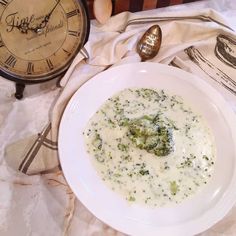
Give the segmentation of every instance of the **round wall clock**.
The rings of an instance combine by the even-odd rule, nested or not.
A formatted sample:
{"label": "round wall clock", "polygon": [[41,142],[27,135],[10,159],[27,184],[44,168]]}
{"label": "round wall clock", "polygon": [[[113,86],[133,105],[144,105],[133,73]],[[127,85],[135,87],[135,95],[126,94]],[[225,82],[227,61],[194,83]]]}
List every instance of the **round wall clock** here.
{"label": "round wall clock", "polygon": [[81,0],[0,0],[0,74],[5,78],[12,80],[16,82],[16,97],[20,99],[23,95],[23,91],[26,84],[44,82],[62,75],[67,69],[76,55],[85,43],[89,34],[89,20],[85,1]]}

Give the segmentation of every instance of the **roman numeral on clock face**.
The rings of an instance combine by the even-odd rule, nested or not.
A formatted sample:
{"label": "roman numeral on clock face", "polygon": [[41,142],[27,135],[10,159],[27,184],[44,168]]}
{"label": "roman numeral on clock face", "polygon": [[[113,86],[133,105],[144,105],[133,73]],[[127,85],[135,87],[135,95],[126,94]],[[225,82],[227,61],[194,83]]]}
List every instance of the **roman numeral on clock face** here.
{"label": "roman numeral on clock face", "polygon": [[34,71],[34,64],[31,62],[29,62],[27,66],[27,74],[32,74]]}
{"label": "roman numeral on clock face", "polygon": [[0,0],[0,5],[4,6],[5,7],[8,3],[8,1],[6,0]]}
{"label": "roman numeral on clock face", "polygon": [[51,71],[52,69],[53,71],[54,67],[50,59],[47,59],[46,61],[48,66]]}
{"label": "roman numeral on clock face", "polygon": [[61,49],[69,56],[71,55],[71,53],[65,49]]}
{"label": "roman numeral on clock face", "polygon": [[76,9],[70,12],[66,13],[67,18],[69,18],[74,16],[78,14],[80,12],[78,11],[80,10]]}
{"label": "roman numeral on clock face", "polygon": [[6,66],[10,67],[14,67],[17,61],[17,60],[14,56],[10,55],[6,60],[5,62]]}
{"label": "roman numeral on clock face", "polygon": [[68,33],[68,34],[72,36],[79,37],[80,33],[81,32],[69,30]]}

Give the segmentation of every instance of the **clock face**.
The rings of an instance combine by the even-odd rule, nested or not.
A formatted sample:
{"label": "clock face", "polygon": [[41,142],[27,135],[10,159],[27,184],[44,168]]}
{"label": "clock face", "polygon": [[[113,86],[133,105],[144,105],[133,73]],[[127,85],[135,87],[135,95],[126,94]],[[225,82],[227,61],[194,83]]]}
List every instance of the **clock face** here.
{"label": "clock face", "polygon": [[13,79],[17,79],[27,81],[41,81],[50,79],[59,75],[66,70],[73,59],[83,45],[86,37],[88,26],[87,16],[82,2],[78,0],[0,0],[0,69],[4,75],[8,76]]}

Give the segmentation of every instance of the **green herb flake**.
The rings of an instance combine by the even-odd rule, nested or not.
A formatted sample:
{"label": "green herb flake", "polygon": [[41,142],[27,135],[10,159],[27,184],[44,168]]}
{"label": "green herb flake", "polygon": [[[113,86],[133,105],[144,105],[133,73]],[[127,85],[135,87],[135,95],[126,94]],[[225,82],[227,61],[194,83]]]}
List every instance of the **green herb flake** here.
{"label": "green herb flake", "polygon": [[127,152],[129,148],[128,145],[126,145],[121,143],[120,142],[117,146],[120,151]]}
{"label": "green herb flake", "polygon": [[147,170],[141,169],[139,172],[139,174],[144,175],[149,175],[149,170]]}
{"label": "green herb flake", "polygon": [[94,147],[98,149],[99,150],[103,149],[102,148],[102,140],[101,136],[97,133],[96,133],[95,137],[92,143]]}
{"label": "green herb flake", "polygon": [[179,185],[175,182],[177,181],[173,181],[171,182],[170,183],[170,190],[172,195],[176,195],[179,190]]}
{"label": "green herb flake", "polygon": [[205,155],[204,154],[202,158],[208,161],[209,161],[209,158]]}
{"label": "green herb flake", "polygon": [[135,197],[131,196],[129,196],[128,201],[135,201],[136,200]]}

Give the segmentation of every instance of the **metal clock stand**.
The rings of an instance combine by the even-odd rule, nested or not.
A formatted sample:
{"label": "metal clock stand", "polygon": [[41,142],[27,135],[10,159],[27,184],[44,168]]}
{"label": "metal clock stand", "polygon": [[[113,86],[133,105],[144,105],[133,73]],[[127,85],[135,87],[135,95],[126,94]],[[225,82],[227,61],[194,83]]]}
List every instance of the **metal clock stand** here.
{"label": "metal clock stand", "polygon": [[16,82],[15,86],[16,88],[15,97],[18,99],[22,99],[23,97],[23,93],[25,88],[25,84],[23,83]]}

